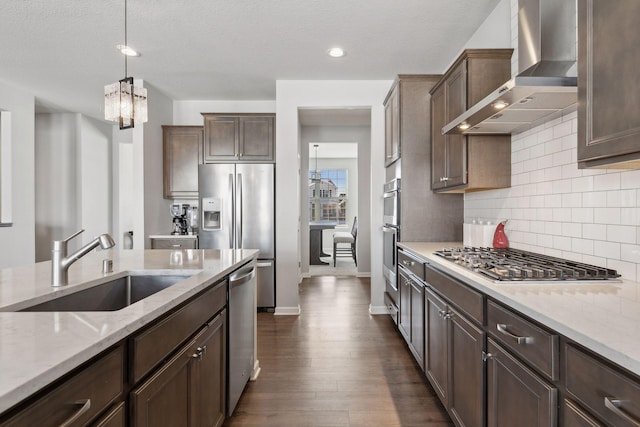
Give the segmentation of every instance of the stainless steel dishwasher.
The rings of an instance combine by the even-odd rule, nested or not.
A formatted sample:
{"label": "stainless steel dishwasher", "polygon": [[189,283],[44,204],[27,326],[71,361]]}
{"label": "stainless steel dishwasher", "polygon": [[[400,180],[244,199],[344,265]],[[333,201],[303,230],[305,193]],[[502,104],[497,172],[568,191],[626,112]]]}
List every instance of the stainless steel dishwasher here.
{"label": "stainless steel dishwasher", "polygon": [[228,347],[229,351],[228,358],[228,388],[227,413],[229,417],[235,408],[247,382],[251,375],[254,364],[254,321],[256,282],[256,272],[255,261],[231,274],[229,280],[228,321]]}

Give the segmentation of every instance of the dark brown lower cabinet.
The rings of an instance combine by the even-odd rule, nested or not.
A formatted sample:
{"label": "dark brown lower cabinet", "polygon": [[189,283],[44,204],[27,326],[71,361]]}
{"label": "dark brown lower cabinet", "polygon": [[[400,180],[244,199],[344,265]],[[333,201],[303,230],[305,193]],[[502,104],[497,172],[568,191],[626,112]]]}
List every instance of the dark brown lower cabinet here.
{"label": "dark brown lower cabinet", "polygon": [[484,331],[472,323],[463,315],[449,306],[446,302],[427,287],[425,291],[425,373],[457,426],[482,426],[484,422],[485,407],[484,390],[484,363],[482,359],[485,337]]}
{"label": "dark brown lower cabinet", "polygon": [[223,311],[191,340],[174,356],[147,380],[131,392],[130,402],[131,406],[131,426],[148,427],[164,425],[171,426],[219,426],[224,422],[225,392],[224,370],[225,362],[225,321],[226,311]]}
{"label": "dark brown lower cabinet", "polygon": [[407,343],[411,341],[411,283],[407,275],[400,270],[397,277],[398,282],[399,300],[400,300],[399,307],[400,314],[399,319],[398,328]]}
{"label": "dark brown lower cabinet", "polygon": [[487,406],[488,414],[487,418],[489,427],[515,426],[522,427],[557,427],[558,415],[557,405],[558,397],[558,390],[524,365],[490,338],[487,341]]}
{"label": "dark brown lower cabinet", "polygon": [[578,407],[577,405],[570,401],[565,399],[562,406],[563,417],[563,421],[562,425],[565,427],[603,427],[605,426],[597,421],[587,413]]}
{"label": "dark brown lower cabinet", "polygon": [[126,427],[126,415],[125,406],[124,402],[121,402],[113,408],[96,422],[95,427]]}
{"label": "dark brown lower cabinet", "polygon": [[425,290],[424,284],[419,282],[416,280],[412,280],[410,285],[411,291],[411,338],[410,349],[414,356],[420,367],[424,367],[424,288]]}

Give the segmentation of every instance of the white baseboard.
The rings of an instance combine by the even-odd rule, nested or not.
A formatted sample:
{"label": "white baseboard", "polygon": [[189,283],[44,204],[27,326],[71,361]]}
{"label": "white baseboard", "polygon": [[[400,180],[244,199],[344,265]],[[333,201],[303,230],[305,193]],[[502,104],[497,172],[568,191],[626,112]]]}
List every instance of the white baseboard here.
{"label": "white baseboard", "polygon": [[375,306],[369,305],[369,314],[374,315],[389,315],[389,310],[386,305],[380,306]]}
{"label": "white baseboard", "polygon": [[312,277],[310,273],[308,271],[307,273],[303,273],[302,276],[303,280],[305,278],[310,278]]}
{"label": "white baseboard", "polygon": [[371,277],[371,273],[369,272],[358,272],[356,275],[356,277],[361,278],[369,278]]}
{"label": "white baseboard", "polygon": [[275,310],[274,315],[300,315],[301,313],[301,309],[299,304],[297,307],[276,307]]}
{"label": "white baseboard", "polygon": [[261,366],[260,368],[259,360],[255,359],[254,364],[253,371],[250,378],[250,381],[256,381],[261,371]]}

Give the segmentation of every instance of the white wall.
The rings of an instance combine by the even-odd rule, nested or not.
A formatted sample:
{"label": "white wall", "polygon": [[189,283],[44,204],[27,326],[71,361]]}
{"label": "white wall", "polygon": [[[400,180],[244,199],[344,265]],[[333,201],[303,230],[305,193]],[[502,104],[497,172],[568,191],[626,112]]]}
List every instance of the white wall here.
{"label": "white wall", "polygon": [[[142,160],[139,152],[134,151],[134,165],[143,165],[144,175],[144,188],[143,192],[144,202],[144,226],[145,248],[150,248],[150,241],[145,237],[155,234],[168,234],[172,230],[169,209],[171,201],[163,198],[163,138],[162,125],[171,124],[173,117],[173,101],[151,85],[145,84],[148,94],[149,121],[143,126],[143,147]],[[137,248],[142,247],[137,244]]]}
{"label": "white wall", "polygon": [[13,226],[0,228],[0,268],[26,265],[34,262],[35,258],[34,242],[35,238],[34,217],[35,194],[34,189],[34,99],[33,95],[23,90],[8,86],[0,82],[0,109],[11,112],[12,144],[12,178],[11,182],[12,200],[12,216]]}
{"label": "white wall", "polygon": [[[347,107],[360,107],[371,108],[371,154],[370,158],[371,178],[370,189],[382,188],[384,181],[382,166],[384,162],[384,112],[382,103],[392,83],[391,79],[383,81],[276,81],[277,114],[276,119],[276,230],[290,230],[297,229],[297,232],[277,233],[276,240],[277,278],[277,289],[276,314],[299,314],[298,285],[301,279],[300,263],[300,187],[301,183],[300,170],[300,125],[298,119],[298,108],[303,107],[315,108],[320,107],[342,108]],[[359,214],[362,219],[361,227],[369,229],[371,236],[371,260],[382,260],[382,195],[376,191],[371,197],[371,204],[368,209],[359,209]],[[371,312],[384,311],[383,295],[384,285],[381,268],[371,272]]]}
{"label": "white wall", "polygon": [[111,125],[74,113],[55,113],[53,114],[37,114],[35,121],[35,245],[36,261],[45,261],[51,258],[51,240],[65,238],[81,229],[86,229],[83,234],[69,243],[69,250],[74,250],[87,243],[97,235],[112,231],[111,207],[112,203],[111,178]]}
{"label": "white wall", "polygon": [[203,125],[203,118],[201,113],[274,113],[276,110],[276,101],[239,101],[191,100],[186,101],[174,101],[173,106],[173,124],[178,125]]}

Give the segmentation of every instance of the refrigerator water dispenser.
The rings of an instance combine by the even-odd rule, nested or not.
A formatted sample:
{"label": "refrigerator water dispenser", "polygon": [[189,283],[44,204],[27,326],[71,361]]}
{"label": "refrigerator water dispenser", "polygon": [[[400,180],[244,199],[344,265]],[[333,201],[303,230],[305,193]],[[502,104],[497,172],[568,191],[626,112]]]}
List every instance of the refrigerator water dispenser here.
{"label": "refrigerator water dispenser", "polygon": [[203,198],[202,201],[203,228],[203,230],[221,230],[222,226],[222,200],[219,198]]}

